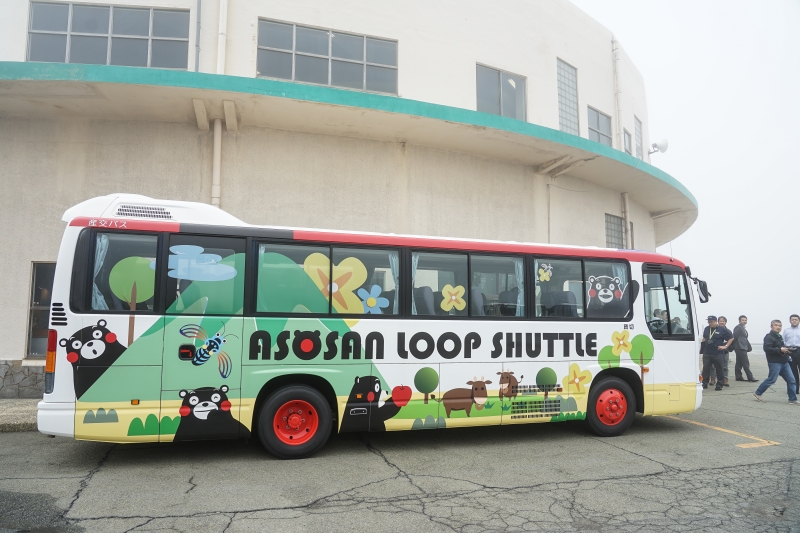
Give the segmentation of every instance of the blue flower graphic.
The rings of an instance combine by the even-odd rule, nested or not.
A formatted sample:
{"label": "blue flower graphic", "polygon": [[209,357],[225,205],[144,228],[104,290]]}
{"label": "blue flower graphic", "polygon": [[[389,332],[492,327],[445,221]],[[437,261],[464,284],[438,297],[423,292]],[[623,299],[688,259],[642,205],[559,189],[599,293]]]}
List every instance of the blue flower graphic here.
{"label": "blue flower graphic", "polygon": [[362,299],[362,303],[364,307],[364,312],[368,314],[382,314],[381,309],[389,306],[389,300],[383,297],[379,297],[382,291],[381,287],[377,285],[373,285],[369,292],[363,288],[358,289],[357,294]]}

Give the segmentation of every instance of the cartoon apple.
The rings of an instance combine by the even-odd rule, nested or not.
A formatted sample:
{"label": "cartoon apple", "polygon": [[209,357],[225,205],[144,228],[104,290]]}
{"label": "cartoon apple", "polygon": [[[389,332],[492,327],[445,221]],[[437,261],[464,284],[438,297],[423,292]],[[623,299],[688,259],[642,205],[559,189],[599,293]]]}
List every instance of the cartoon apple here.
{"label": "cartoon apple", "polygon": [[392,392],[392,397],[396,405],[400,407],[407,405],[412,396],[412,392],[411,388],[403,385],[393,387]]}

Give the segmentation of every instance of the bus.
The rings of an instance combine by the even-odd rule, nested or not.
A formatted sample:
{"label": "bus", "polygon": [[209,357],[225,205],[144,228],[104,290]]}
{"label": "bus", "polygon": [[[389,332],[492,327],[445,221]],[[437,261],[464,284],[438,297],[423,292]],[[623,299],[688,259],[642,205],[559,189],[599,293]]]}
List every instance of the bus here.
{"label": "bus", "polygon": [[137,195],[118,194],[90,199],[67,210],[53,287],[43,400],[38,405],[38,429],[45,434],[108,442],[169,442],[256,437],[277,458],[302,458],[317,452],[333,433],[433,429],[582,420],[599,436],[617,436],[630,428],[637,413],[648,416],[697,410],[703,397],[698,377],[698,332],[694,299],[708,296],[680,260],[644,251],[335,231],[249,225],[216,207],[199,203],[159,200]]}

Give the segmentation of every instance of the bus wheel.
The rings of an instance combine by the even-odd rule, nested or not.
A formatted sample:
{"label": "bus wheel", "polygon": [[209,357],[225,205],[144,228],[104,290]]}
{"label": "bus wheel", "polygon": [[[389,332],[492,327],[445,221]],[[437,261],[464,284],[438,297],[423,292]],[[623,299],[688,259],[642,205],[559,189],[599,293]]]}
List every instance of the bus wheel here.
{"label": "bus wheel", "polygon": [[590,391],[587,408],[587,423],[594,432],[600,436],[607,437],[622,435],[633,423],[636,411],[636,398],[631,388],[624,380],[614,377],[608,377],[593,385]]}
{"label": "bus wheel", "polygon": [[264,403],[259,413],[258,436],[265,449],[280,459],[296,459],[310,456],[323,447],[331,432],[332,419],[330,406],[324,396],[314,388],[302,385],[284,386],[274,392]]}

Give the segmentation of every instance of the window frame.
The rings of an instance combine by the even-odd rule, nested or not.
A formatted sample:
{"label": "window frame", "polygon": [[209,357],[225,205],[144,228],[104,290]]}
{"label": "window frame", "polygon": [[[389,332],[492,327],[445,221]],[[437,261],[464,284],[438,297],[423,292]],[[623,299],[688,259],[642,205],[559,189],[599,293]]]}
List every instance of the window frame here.
{"label": "window frame", "polygon": [[25,358],[32,359],[46,358],[46,354],[39,354],[31,352],[31,344],[33,328],[33,321],[32,319],[34,311],[48,311],[47,319],[44,330],[50,329],[50,315],[53,304],[53,288],[55,285],[55,276],[54,278],[53,285],[50,289],[50,303],[47,305],[34,305],[33,297],[34,285],[36,278],[36,271],[37,265],[56,265],[57,261],[31,261],[31,268],[29,286],[29,303],[28,308],[26,346]]}
{"label": "window frame", "polygon": [[[499,74],[500,114],[496,116],[527,122],[528,87],[529,85],[527,76],[526,76],[478,62],[476,62],[475,74],[476,100],[476,110],[477,112],[478,96],[478,82],[477,78],[478,74],[478,67],[480,67],[498,72]],[[525,89],[523,92],[523,118],[519,119],[515,117],[507,116],[503,114],[503,84],[502,75],[504,74],[523,79],[525,83]]]}
{"label": "window frame", "polygon": [[643,125],[641,120],[634,114],[634,127],[635,157],[644,160],[643,142]]}
{"label": "window frame", "polygon": [[[557,90],[559,117],[559,131],[578,136],[580,136],[580,129],[579,108],[580,96],[578,84],[578,69],[571,64],[558,57],[557,56],[556,74]],[[558,65],[563,64],[574,70],[575,76],[575,102],[574,109],[575,129],[574,133],[571,129],[564,129],[562,122],[562,93],[560,85],[559,74],[560,69]],[[565,111],[569,108],[566,100],[564,103]]]}
{"label": "window frame", "polygon": [[[625,222],[624,217],[622,217],[608,213],[605,213],[605,222],[606,244],[606,248],[626,250],[627,248],[626,237],[626,233]],[[611,218],[621,229],[621,243],[620,247],[616,248],[609,245],[609,222]]]}
{"label": "window frame", "polygon": [[[591,132],[595,132],[601,140],[593,141],[613,148],[613,128],[611,116],[591,106],[587,106],[587,137],[591,140],[590,136]],[[598,129],[600,126],[600,115],[608,119],[609,127],[609,132],[606,134],[599,130],[592,127],[589,116],[592,110],[593,111],[598,114]],[[603,138],[608,139],[608,144],[602,141]]]}
{"label": "window frame", "polygon": [[[102,65],[109,66],[111,58],[113,37],[119,37],[147,41],[148,45],[146,66],[138,66],[130,68],[156,68],[168,70],[189,70],[191,27],[191,9],[181,9],[169,7],[139,6],[107,4],[89,4],[78,2],[29,1],[27,36],[26,62],[39,62],[30,60],[32,34],[57,35],[66,35],[66,46],[64,64],[85,64],[83,63],[70,63],[70,54],[72,46],[72,36],[101,37],[106,37],[106,62]],[[87,7],[109,7],[109,16],[108,27],[105,34],[96,33],[72,32],[74,6]],[[148,36],[121,34],[114,34],[113,29],[114,8],[149,10]],[[32,30],[34,4],[68,5],[67,31],[45,30]],[[186,67],[152,67],[152,53],[153,41],[178,41],[187,43]],[[166,37],[158,37],[153,35],[155,11],[167,11],[188,13],[189,17],[188,34],[186,38]]]}
{"label": "window frame", "polygon": [[[659,269],[646,263],[642,265],[642,279],[644,280],[646,275],[659,275],[662,284],[661,288],[663,292],[665,305],[669,320],[667,322],[667,334],[655,333],[651,330],[647,321],[649,317],[645,316],[645,323],[648,325],[647,329],[653,340],[680,341],[695,341],[695,316],[696,311],[692,301],[692,295],[687,278],[686,272],[682,269],[676,266],[668,265],[658,265]],[[686,287],[687,303],[692,315],[689,319],[693,322],[687,325],[687,334],[672,334],[672,316],[669,310],[669,300],[666,291],[666,286],[664,280],[664,273],[681,276],[685,289]],[[643,293],[643,303],[646,307],[646,301],[647,295]],[[642,286],[642,292],[645,293],[644,284]],[[648,312],[645,306],[645,314]]]}
{"label": "window frame", "polygon": [[[297,83],[334,88],[344,90],[358,91],[373,94],[399,96],[400,79],[399,74],[399,40],[365,34],[361,34],[322,27],[291,22],[282,20],[258,17],[257,22],[268,22],[292,26],[292,50],[259,45],[258,40],[258,29],[256,39],[256,68],[255,77],[285,82]],[[291,79],[272,77],[258,73],[258,50],[264,50],[291,54],[292,60],[292,74]],[[298,55],[306,57],[313,57],[327,60],[327,84],[296,80],[296,59]],[[332,61],[340,61],[355,64],[363,65],[362,89],[332,85]],[[321,31],[325,31],[327,35],[328,52],[327,56],[297,51],[297,27]],[[347,35],[361,38],[363,42],[363,59],[359,61],[349,59],[334,57],[332,47],[332,33]],[[372,90],[367,89],[367,74],[368,66],[397,70],[397,82],[396,91],[392,93]],[[367,39],[371,39],[395,43],[396,49],[396,66],[369,62],[367,58]]]}
{"label": "window frame", "polygon": [[623,148],[625,153],[632,156],[633,150],[633,145],[632,137],[630,133],[627,129],[623,129],[623,134],[624,144]]}

